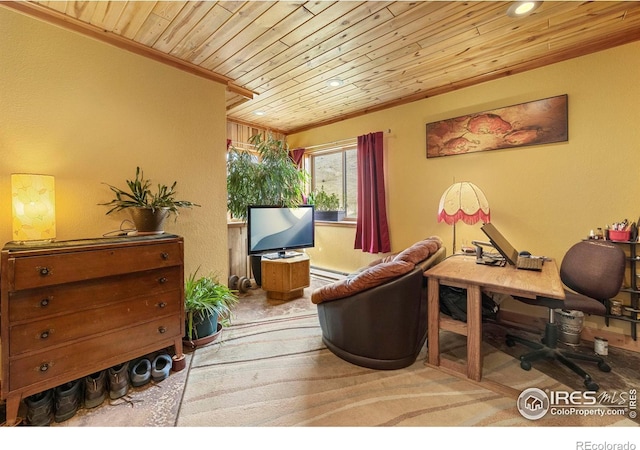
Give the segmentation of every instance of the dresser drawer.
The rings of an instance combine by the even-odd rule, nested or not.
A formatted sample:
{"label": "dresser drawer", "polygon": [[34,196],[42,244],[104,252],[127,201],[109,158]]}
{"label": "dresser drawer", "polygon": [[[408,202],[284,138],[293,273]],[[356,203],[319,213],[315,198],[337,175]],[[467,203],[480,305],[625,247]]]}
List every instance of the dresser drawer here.
{"label": "dresser drawer", "polygon": [[86,310],[29,322],[11,327],[11,336],[9,346],[10,356],[15,356],[25,352],[38,351],[70,341],[99,335],[120,328],[146,321],[152,317],[160,317],[164,315],[178,315],[181,309],[182,300],[179,289],[161,294],[138,297],[123,302],[111,304],[102,308]]}
{"label": "dresser drawer", "polygon": [[13,270],[14,276],[9,289],[14,291],[23,289],[47,286],[152,269],[171,266],[182,265],[183,261],[182,246],[178,243],[158,243],[158,244],[139,246],[134,245],[103,249],[68,252],[59,252],[54,255],[15,257]]}
{"label": "dresser drawer", "polygon": [[181,288],[183,281],[182,267],[177,266],[137,273],[129,274],[80,282],[14,292],[9,293],[9,319],[11,323],[35,319],[81,310],[101,307],[111,303],[142,295],[155,295]]}
{"label": "dresser drawer", "polygon": [[2,380],[9,383],[8,390],[15,390],[23,388],[36,383],[45,382],[49,379],[67,374],[69,381],[82,377],[99,370],[106,369],[105,361],[119,358],[122,363],[122,355],[150,346],[163,347],[157,344],[162,341],[171,342],[171,339],[181,338],[181,326],[179,316],[161,318],[130,328],[114,332],[107,335],[96,336],[68,346],[59,347],[52,350],[20,358],[10,358],[8,380]]}

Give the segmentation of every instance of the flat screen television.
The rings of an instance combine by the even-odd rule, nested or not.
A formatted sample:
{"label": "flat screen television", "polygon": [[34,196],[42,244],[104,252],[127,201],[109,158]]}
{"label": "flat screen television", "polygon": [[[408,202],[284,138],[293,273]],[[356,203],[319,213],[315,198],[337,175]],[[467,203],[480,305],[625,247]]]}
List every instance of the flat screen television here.
{"label": "flat screen television", "polygon": [[298,254],[289,250],[314,247],[315,243],[314,222],[314,205],[302,205],[295,207],[286,207],[249,205],[247,217],[248,231],[248,254],[253,255],[262,254],[262,256],[271,259],[292,257]]}

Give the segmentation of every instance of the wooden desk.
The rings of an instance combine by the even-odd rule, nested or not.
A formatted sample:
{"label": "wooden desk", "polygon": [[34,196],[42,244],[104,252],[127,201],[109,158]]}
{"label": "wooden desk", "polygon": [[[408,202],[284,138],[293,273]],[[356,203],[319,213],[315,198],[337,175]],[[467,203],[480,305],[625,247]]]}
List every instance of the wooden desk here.
{"label": "wooden desk", "polygon": [[[493,292],[529,298],[541,296],[564,299],[564,292],[557,265],[553,260],[545,262],[542,271],[517,270],[512,266],[499,267],[476,264],[474,256],[455,255],[443,261],[424,273],[429,278],[428,291],[428,364],[435,366],[441,366],[464,374],[472,380],[480,381],[482,376],[482,359],[481,348],[482,338],[481,293],[482,289]],[[467,289],[467,323],[455,320],[440,314],[439,301],[439,289],[441,284]],[[467,336],[467,358],[466,365],[440,358],[439,343],[439,330],[451,331]]]}

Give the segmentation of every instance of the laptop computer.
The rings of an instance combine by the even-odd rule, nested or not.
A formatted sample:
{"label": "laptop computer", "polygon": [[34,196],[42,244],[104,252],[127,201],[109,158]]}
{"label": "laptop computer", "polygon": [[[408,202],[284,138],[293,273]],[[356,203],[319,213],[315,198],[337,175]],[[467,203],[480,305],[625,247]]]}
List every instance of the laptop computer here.
{"label": "laptop computer", "polygon": [[514,266],[519,269],[532,270],[541,270],[544,262],[544,258],[536,257],[526,257],[520,256],[518,251],[512,246],[496,228],[492,223],[485,223],[481,228],[497,251],[502,255],[509,264]]}

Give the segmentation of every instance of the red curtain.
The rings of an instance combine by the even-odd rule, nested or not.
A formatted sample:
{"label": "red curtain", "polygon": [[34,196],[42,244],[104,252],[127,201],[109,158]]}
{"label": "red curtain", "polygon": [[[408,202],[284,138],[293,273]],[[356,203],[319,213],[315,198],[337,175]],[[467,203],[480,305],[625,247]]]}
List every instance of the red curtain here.
{"label": "red curtain", "polygon": [[383,154],[383,132],[377,132],[358,137],[357,148],[358,190],[357,200],[358,212],[355,244],[354,248],[370,253],[388,252],[391,250],[386,208]]}
{"label": "red curtain", "polygon": [[298,168],[302,167],[303,156],[305,152],[305,148],[298,148],[293,150],[289,151],[289,156],[294,163]]}

